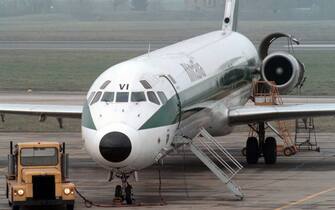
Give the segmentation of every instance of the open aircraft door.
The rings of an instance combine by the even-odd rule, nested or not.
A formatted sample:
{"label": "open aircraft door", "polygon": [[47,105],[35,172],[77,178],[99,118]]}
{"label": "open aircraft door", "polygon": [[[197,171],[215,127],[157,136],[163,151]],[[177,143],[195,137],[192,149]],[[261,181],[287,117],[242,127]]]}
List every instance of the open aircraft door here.
{"label": "open aircraft door", "polygon": [[176,81],[168,75],[160,75],[162,86],[165,90],[169,90],[169,97],[171,93],[173,96],[171,97],[177,99],[172,101],[175,101],[178,111],[178,119],[177,117],[178,123],[178,129],[179,127],[181,122],[182,112],[182,106],[181,101],[176,85]]}

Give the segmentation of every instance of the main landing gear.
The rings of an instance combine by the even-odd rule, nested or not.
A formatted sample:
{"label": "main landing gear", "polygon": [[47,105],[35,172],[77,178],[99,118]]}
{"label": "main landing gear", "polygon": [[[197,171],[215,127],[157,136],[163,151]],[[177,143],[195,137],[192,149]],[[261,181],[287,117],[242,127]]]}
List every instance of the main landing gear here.
{"label": "main landing gear", "polygon": [[277,159],[277,148],[276,139],[272,137],[267,137],[263,143],[259,143],[257,138],[255,137],[249,137],[247,141],[246,151],[246,155],[247,163],[250,164],[257,164],[259,159],[259,157],[263,156],[264,158],[265,164],[275,164]]}
{"label": "main landing gear", "polygon": [[259,123],[258,125],[258,129],[254,129],[258,135],[258,140],[256,137],[252,136],[248,137],[245,150],[246,159],[248,164],[257,164],[260,157],[263,156],[264,158],[265,164],[275,164],[277,160],[277,146],[276,139],[273,137],[269,137],[265,138],[265,123]]}

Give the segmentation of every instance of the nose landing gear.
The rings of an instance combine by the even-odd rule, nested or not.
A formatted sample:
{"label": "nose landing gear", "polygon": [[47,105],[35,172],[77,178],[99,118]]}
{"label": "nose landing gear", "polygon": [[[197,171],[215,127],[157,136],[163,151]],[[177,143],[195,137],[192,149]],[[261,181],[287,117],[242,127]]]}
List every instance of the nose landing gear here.
{"label": "nose landing gear", "polygon": [[132,205],[134,202],[133,194],[132,189],[133,189],[131,185],[129,184],[127,180],[130,177],[128,176],[123,174],[120,178],[121,178],[122,183],[122,187],[121,185],[117,185],[115,189],[115,196],[113,200],[113,203],[120,205],[124,204],[124,203],[128,205]]}
{"label": "nose landing gear", "polygon": [[[115,187],[115,192],[113,202],[112,204],[101,204],[94,202],[90,200],[80,192],[77,188],[75,189],[79,197],[83,200],[86,207],[88,208],[95,207],[112,208],[117,207],[115,208],[122,207],[136,207],[140,206],[145,207],[145,206],[150,207],[160,206],[167,205],[164,203],[136,203],[133,194],[132,189],[134,188],[128,182],[129,175],[123,174],[121,175],[116,175],[116,177],[120,178],[122,182],[122,184]],[[112,181],[114,177],[114,173],[110,172],[108,181]],[[137,175],[135,171],[134,177],[135,175],[135,180],[137,180]],[[110,199],[107,200],[110,201]]]}

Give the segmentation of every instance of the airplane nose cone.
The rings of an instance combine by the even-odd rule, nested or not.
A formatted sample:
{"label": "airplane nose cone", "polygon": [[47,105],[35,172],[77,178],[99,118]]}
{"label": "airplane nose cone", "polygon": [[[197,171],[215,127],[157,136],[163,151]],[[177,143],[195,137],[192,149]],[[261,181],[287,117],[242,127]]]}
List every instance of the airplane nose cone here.
{"label": "airplane nose cone", "polygon": [[99,146],[99,148],[100,152],[104,159],[108,160],[108,161],[116,163],[121,162],[127,159],[129,156],[131,152],[132,148],[131,142],[128,136],[120,132],[113,132],[106,134],[102,139]]}

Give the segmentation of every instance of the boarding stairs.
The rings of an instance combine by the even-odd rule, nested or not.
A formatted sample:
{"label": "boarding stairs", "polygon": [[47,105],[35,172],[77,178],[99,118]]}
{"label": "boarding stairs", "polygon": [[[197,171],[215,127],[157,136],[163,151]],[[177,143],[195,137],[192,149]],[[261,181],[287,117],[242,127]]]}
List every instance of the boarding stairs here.
{"label": "boarding stairs", "polygon": [[320,152],[320,147],[318,147],[318,143],[317,142],[315,126],[313,118],[307,118],[303,119],[298,119],[296,120],[295,139],[295,145],[301,150],[316,151]]}
{"label": "boarding stairs", "polygon": [[[279,93],[279,91],[274,82],[270,82],[270,86],[268,82],[262,81],[254,81],[253,84],[253,101],[255,106],[266,106],[283,105],[283,101]],[[284,155],[289,156],[297,153],[298,152],[298,148],[297,148],[295,143],[292,138],[287,125],[285,121],[276,121],[276,127],[271,125],[269,122],[266,122],[266,125],[283,140],[284,146],[283,144],[283,149]],[[254,135],[254,131],[252,129],[249,135]]]}
{"label": "boarding stairs", "polygon": [[175,148],[177,148],[181,145],[188,145],[192,153],[198,158],[217,176],[238,199],[243,200],[244,196],[239,186],[232,180],[239,171],[243,169],[243,166],[228,152],[226,148],[221,144],[203,128],[200,128],[200,132],[192,140],[181,137],[181,138],[174,141]]}

